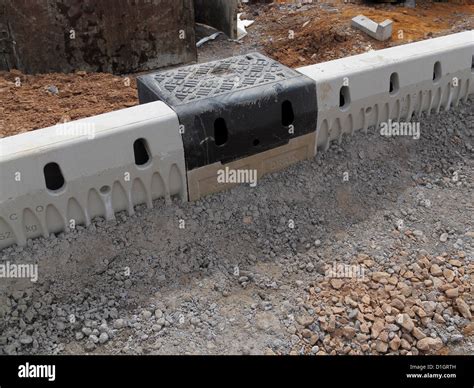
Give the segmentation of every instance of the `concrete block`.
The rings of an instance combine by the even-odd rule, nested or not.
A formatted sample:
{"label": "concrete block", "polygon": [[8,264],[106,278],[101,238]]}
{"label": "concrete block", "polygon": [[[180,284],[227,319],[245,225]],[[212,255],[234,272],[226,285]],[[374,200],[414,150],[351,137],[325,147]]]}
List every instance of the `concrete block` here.
{"label": "concrete block", "polygon": [[183,200],[187,200],[187,187],[184,154],[177,115],[161,101],[147,104],[1,139],[0,146],[0,249],[14,243],[25,245],[28,239],[68,230],[77,225],[89,225],[94,216],[114,220],[116,212],[123,211],[133,214],[135,205],[142,204],[152,207],[152,200],[163,197],[169,202],[171,196],[178,196]]}
{"label": "concrete block", "polygon": [[125,74],[196,61],[197,51],[195,41],[193,0],[167,0],[141,1],[119,0],[90,0],[86,1],[68,0],[30,0],[26,1],[10,0],[1,0],[0,5],[0,71],[15,68],[27,73],[71,72],[79,70],[106,72]]}
{"label": "concrete block", "polygon": [[392,26],[393,22],[387,19],[383,22],[379,24],[375,22],[369,18],[363,15],[358,15],[352,19],[351,24],[355,28],[359,29],[375,39],[380,41],[384,41],[390,39],[392,34]]}
{"label": "concrete block", "polygon": [[230,172],[226,175],[230,177],[232,172],[236,176],[242,174],[242,176],[257,176],[257,185],[259,179],[266,174],[281,170],[300,161],[312,158],[313,157],[315,142],[315,132],[291,139],[288,144],[241,159],[225,164],[219,162],[198,168],[187,173],[189,194],[189,200],[193,201],[207,195],[229,189],[239,184],[246,184],[253,185],[253,182],[233,182],[232,179],[222,181],[219,177],[227,171]]}

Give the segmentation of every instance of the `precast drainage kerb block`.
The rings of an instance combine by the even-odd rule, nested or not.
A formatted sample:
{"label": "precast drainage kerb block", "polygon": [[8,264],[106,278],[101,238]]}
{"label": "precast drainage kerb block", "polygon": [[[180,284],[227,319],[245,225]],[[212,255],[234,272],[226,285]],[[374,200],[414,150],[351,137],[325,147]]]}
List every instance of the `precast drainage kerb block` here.
{"label": "precast drainage kerb block", "polygon": [[253,53],[212,62],[188,66],[138,77],[138,91],[141,104],[159,100],[165,102],[177,113],[181,126],[187,171],[218,162],[226,163],[287,144],[289,140],[315,131],[317,122],[317,105],[315,81],[269,58],[257,53]]}

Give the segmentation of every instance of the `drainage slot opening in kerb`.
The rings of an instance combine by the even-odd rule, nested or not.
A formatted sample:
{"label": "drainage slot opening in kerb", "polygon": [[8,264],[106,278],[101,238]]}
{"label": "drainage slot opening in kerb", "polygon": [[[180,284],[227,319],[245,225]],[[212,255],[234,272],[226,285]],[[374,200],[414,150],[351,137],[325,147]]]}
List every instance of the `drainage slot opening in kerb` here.
{"label": "drainage slot opening in kerb", "polygon": [[282,125],[286,127],[287,127],[293,124],[295,118],[293,109],[292,104],[290,101],[287,100],[282,103]]}
{"label": "drainage slot opening in kerb", "polygon": [[441,63],[438,61],[434,64],[433,73],[433,81],[435,82],[439,81],[442,75]]}
{"label": "drainage slot opening in kerb", "polygon": [[214,137],[215,143],[217,146],[221,146],[225,144],[227,142],[228,138],[228,132],[226,123],[224,119],[223,118],[219,118],[215,120],[214,125]]}
{"label": "drainage slot opening in kerb", "polygon": [[474,54],[471,59],[471,72],[473,72],[474,74]]}
{"label": "drainage slot opening in kerb", "polygon": [[389,92],[392,95],[396,94],[399,90],[399,78],[398,73],[394,72],[395,73],[392,73],[390,77]]}
{"label": "drainage slot opening in kerb", "polygon": [[350,96],[349,87],[347,86],[342,86],[340,90],[340,99],[339,106],[342,110],[343,109],[347,108],[350,104]]}
{"label": "drainage slot opening in kerb", "polygon": [[143,166],[147,164],[150,160],[150,155],[148,145],[145,139],[141,138],[135,141],[133,146],[134,150],[135,164],[138,166]]}
{"label": "drainage slot opening in kerb", "polygon": [[44,173],[45,183],[48,190],[55,191],[59,190],[65,186],[65,180],[58,164],[53,162],[44,165]]}

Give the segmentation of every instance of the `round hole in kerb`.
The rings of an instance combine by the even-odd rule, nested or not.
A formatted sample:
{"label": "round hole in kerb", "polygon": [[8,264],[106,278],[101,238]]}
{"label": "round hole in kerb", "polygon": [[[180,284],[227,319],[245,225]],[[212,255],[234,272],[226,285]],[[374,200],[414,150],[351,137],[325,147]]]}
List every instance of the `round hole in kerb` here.
{"label": "round hole in kerb", "polygon": [[48,190],[55,191],[62,189],[65,185],[65,180],[59,165],[56,163],[52,162],[45,165],[43,170],[44,174],[45,183]]}
{"label": "round hole in kerb", "polygon": [[350,104],[350,91],[348,86],[342,86],[340,90],[340,97],[339,106],[342,110],[343,109],[347,108]]}
{"label": "round hole in kerb", "polygon": [[106,195],[110,194],[111,190],[111,187],[107,185],[100,187],[100,192],[102,195]]}
{"label": "round hole in kerb", "polygon": [[260,144],[260,140],[258,139],[254,139],[253,142],[253,146],[258,146]]}
{"label": "round hole in kerb", "polygon": [[395,73],[392,73],[390,77],[389,92],[392,95],[396,94],[399,90],[399,78],[398,73],[394,72]]}
{"label": "round hole in kerb", "polygon": [[442,73],[441,63],[438,61],[434,64],[433,71],[433,82],[437,82],[441,79]]}
{"label": "round hole in kerb", "polygon": [[366,114],[370,114],[372,111],[372,107],[367,107],[365,111]]}

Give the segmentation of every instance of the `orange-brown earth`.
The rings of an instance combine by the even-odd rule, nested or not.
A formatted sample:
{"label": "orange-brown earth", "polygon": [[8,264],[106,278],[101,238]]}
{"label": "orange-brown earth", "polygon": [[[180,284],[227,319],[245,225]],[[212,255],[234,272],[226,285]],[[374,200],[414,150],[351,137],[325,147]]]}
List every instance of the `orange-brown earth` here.
{"label": "orange-brown earth", "polygon": [[[428,1],[418,2],[416,8],[406,8],[401,5],[382,4],[370,5],[333,3],[329,5],[318,4],[289,10],[284,6],[277,4],[264,6],[256,19],[256,25],[262,25],[260,33],[267,54],[289,66],[298,67],[365,52],[371,49],[379,49],[470,29],[474,29],[474,3],[433,3]],[[392,40],[380,42],[351,27],[351,19],[361,13],[379,23],[387,19],[393,20]],[[293,31],[293,39],[291,39],[291,31]]]}
{"label": "orange-brown earth", "polygon": [[54,125],[61,122],[83,118],[135,105],[138,103],[137,98],[135,78],[131,77],[122,77],[101,73],[55,74],[33,75],[25,75],[17,71],[0,72],[0,138],[36,129]]}

